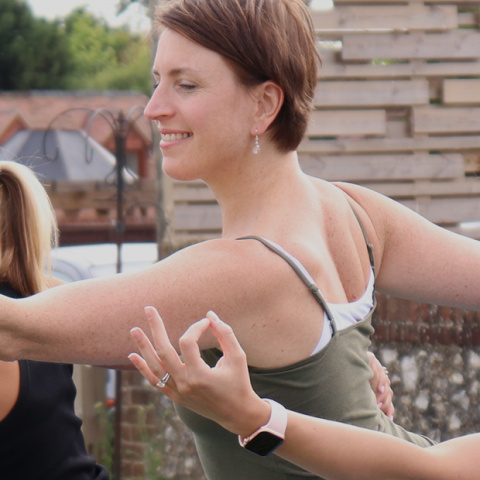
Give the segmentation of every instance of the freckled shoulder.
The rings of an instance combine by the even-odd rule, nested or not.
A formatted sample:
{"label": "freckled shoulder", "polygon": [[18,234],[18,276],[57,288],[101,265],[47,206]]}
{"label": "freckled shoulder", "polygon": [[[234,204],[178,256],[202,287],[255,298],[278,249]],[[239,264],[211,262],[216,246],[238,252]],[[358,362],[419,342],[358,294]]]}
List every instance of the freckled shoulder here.
{"label": "freckled shoulder", "polygon": [[[181,275],[182,277],[197,277],[203,281],[207,280],[213,284],[228,282],[237,286],[254,284],[259,286],[261,279],[275,273],[276,265],[283,266],[283,262],[273,261],[275,257],[266,247],[254,240],[241,240],[219,239],[199,243],[179,251],[161,262],[168,270],[173,269],[177,272],[175,276]],[[194,282],[194,278],[189,279]]]}

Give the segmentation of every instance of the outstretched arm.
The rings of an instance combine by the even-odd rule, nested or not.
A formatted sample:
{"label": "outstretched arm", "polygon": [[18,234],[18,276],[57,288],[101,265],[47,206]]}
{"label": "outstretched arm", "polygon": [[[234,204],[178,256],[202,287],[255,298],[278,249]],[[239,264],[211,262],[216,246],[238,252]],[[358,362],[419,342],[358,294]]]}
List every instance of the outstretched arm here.
{"label": "outstretched arm", "polygon": [[[192,325],[180,339],[183,362],[170,342],[162,322],[155,309],[148,306],[145,310],[152,330],[153,346],[140,328],[133,328],[131,333],[143,356],[132,354],[128,357],[154,387],[168,370],[171,376],[161,391],[174,401],[218,423],[235,434],[246,436],[268,421],[271,407],[255,394],[250,384],[245,354],[236,339],[231,328],[220,320],[213,312],[209,312],[206,318]],[[318,475],[331,480],[450,480],[454,479],[477,480],[480,469],[480,459],[477,452],[480,447],[480,435],[467,436],[424,449],[385,434],[303,415],[289,411],[285,442],[276,450],[276,454]],[[225,354],[214,368],[210,368],[201,358],[198,343],[201,336],[210,328]]]}
{"label": "outstretched arm", "polygon": [[345,183],[335,184],[346,192],[355,202],[369,239],[374,245],[376,273],[376,289],[387,294],[422,302],[476,310],[480,310],[480,298],[477,287],[480,282],[480,242],[451,232],[434,224],[412,210],[389,198],[374,191],[357,185]]}

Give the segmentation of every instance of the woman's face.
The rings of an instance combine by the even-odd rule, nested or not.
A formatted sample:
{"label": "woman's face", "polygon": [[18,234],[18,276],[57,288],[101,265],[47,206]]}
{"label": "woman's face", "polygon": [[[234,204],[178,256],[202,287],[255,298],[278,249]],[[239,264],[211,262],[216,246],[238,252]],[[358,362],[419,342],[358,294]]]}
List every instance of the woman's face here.
{"label": "woman's face", "polygon": [[200,178],[206,181],[224,173],[232,173],[232,167],[252,151],[254,139],[252,135],[255,107],[255,100],[252,91],[238,84],[237,77],[222,56],[169,29],[165,29],[159,41],[153,71],[156,88],[145,110],[145,116],[154,121],[161,134],[160,146],[163,154],[163,169],[169,176],[181,180],[188,180]]}

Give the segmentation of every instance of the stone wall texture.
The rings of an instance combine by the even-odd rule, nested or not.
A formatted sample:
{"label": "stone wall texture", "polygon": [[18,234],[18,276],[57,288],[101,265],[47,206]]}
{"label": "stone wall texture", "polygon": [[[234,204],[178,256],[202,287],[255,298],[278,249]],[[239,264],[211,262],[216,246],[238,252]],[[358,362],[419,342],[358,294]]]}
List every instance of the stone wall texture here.
{"label": "stone wall texture", "polygon": [[[371,349],[388,369],[395,394],[396,422],[408,429],[423,434],[437,441],[442,441],[456,436],[480,431],[480,313],[421,304],[378,295],[378,306],[374,321],[376,329]],[[136,372],[127,372],[123,378],[122,465],[122,480],[206,480],[197,456],[192,436],[176,415],[173,405],[167,398],[159,394]]]}

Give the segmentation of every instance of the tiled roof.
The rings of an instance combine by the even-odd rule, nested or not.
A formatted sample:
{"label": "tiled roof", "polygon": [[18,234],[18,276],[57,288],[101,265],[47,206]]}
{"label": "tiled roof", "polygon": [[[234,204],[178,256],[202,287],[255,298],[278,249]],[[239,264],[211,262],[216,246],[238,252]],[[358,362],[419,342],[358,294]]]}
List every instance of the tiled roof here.
{"label": "tiled roof", "polygon": [[115,178],[114,170],[116,162],[113,154],[104,148],[91,138],[87,141],[85,133],[81,131],[62,131],[58,130],[47,132],[40,130],[23,130],[18,132],[0,148],[0,160],[14,160],[31,168],[37,173],[42,181],[64,180],[71,181],[104,181],[108,179],[112,182]]}
{"label": "tiled roof", "polygon": [[[115,118],[121,110],[125,115],[137,113],[137,108],[143,109],[148,101],[148,97],[142,93],[122,91],[26,91],[24,92],[0,92],[0,133],[6,128],[6,124],[14,112],[18,112],[30,128],[36,130],[45,130],[50,127],[54,129],[75,130],[87,129],[92,113],[97,111],[97,117],[103,117],[98,113],[103,112],[107,118],[111,112]],[[105,144],[112,135],[112,130],[109,124],[103,118],[97,118],[93,123],[90,133],[93,138],[101,144]],[[133,127],[144,139],[148,143],[151,137],[151,130],[149,121],[141,114]]]}

